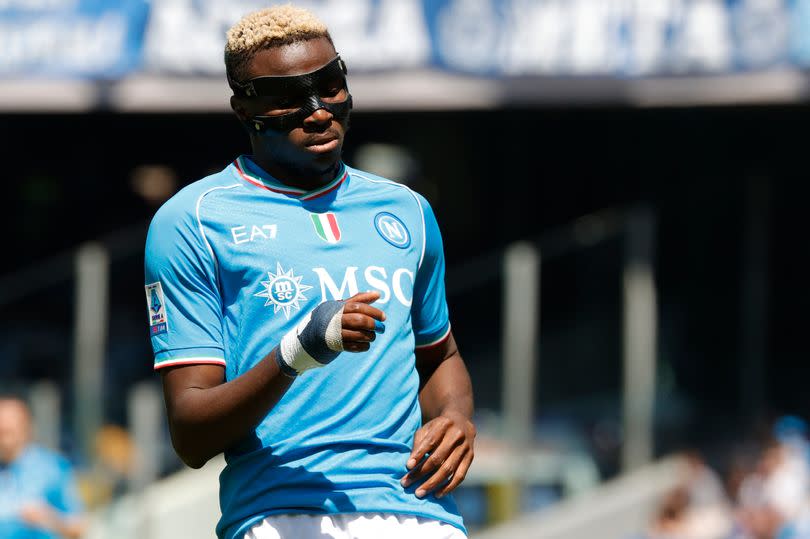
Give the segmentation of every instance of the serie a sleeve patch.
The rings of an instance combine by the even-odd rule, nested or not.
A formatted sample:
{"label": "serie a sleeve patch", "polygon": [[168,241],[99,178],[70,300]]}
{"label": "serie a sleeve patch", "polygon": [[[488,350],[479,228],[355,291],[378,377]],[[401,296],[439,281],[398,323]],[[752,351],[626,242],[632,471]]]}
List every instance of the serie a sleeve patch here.
{"label": "serie a sleeve patch", "polygon": [[145,285],[146,298],[149,320],[149,326],[150,336],[155,336],[167,333],[168,327],[168,321],[165,306],[165,301],[161,283],[157,282]]}

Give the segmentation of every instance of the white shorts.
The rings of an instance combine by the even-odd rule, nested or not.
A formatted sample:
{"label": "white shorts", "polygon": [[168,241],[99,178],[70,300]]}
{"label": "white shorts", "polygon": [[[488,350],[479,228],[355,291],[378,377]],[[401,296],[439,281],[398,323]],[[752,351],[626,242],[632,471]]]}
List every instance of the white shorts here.
{"label": "white shorts", "polygon": [[244,539],[415,539],[466,539],[467,537],[461,530],[449,524],[436,520],[408,515],[377,513],[351,513],[327,515],[275,515],[267,517],[255,525],[244,535]]}

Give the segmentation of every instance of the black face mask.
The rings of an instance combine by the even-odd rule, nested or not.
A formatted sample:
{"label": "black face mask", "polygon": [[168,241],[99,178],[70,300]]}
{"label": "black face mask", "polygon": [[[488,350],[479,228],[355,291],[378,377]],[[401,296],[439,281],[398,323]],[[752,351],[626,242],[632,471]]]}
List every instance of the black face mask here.
{"label": "black face mask", "polygon": [[[288,76],[265,76],[254,78],[242,83],[228,79],[237,97],[268,97],[285,100],[300,105],[294,112],[271,116],[256,116],[244,123],[249,131],[261,134],[272,134],[270,132],[288,132],[303,125],[304,120],[321,107],[331,113],[338,122],[345,122],[352,107],[352,98],[348,91],[346,80],[347,68],[342,59],[337,55],[333,60],[314,71],[304,74]],[[336,84],[342,90],[346,90],[346,98],[340,102],[324,102],[323,99],[333,95]],[[279,108],[292,108],[285,105]]]}

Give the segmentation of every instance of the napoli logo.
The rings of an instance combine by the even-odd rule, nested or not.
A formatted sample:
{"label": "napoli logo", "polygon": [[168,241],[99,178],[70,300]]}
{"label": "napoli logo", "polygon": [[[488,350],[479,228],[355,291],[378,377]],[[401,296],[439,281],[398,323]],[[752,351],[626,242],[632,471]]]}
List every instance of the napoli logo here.
{"label": "napoli logo", "polygon": [[398,248],[405,249],[410,246],[411,238],[408,229],[401,220],[392,214],[387,212],[381,212],[376,215],[374,221],[375,226],[379,234],[389,243]]}
{"label": "napoli logo", "polygon": [[285,272],[278,261],[276,273],[268,272],[269,280],[261,282],[263,290],[253,296],[266,298],[265,307],[273,305],[274,310],[274,314],[283,311],[286,318],[290,319],[290,314],[293,309],[300,309],[300,301],[308,299],[302,294],[313,287],[301,283],[302,277],[293,275],[292,269]]}

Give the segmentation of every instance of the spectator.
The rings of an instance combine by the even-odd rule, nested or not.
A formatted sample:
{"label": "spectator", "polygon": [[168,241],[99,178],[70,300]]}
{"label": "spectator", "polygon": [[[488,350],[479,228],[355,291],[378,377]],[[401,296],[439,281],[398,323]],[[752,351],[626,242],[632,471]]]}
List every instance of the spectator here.
{"label": "spectator", "polygon": [[786,521],[797,517],[804,505],[808,489],[808,467],[805,459],[797,457],[789,447],[778,441],[774,441],[765,448],[755,472],[744,479],[740,489],[740,503],[743,509],[750,509],[754,510],[765,509],[776,512],[777,516]]}
{"label": "spectator", "polygon": [[4,539],[34,539],[79,538],[83,533],[86,525],[71,466],[65,457],[32,443],[32,423],[29,409],[24,401],[15,397],[0,396],[0,536]]}
{"label": "spectator", "polygon": [[677,485],[665,492],[659,501],[652,519],[645,532],[635,539],[728,539],[732,532],[733,516],[730,502],[724,490],[721,478],[706,462],[701,454],[694,450],[686,450],[682,455],[684,464],[683,473]]}
{"label": "spectator", "polygon": [[680,486],[666,493],[660,502],[648,530],[637,539],[688,539],[687,531],[688,527],[688,510],[690,502],[688,487]]}
{"label": "spectator", "polygon": [[134,476],[133,472],[135,461],[135,447],[130,435],[123,427],[110,423],[102,426],[96,433],[94,437],[94,457],[92,465],[80,478],[82,497],[89,509],[94,509],[107,504],[125,494],[129,489]]}
{"label": "spectator", "polygon": [[794,539],[810,537],[810,517],[807,503],[810,490],[810,467],[808,466],[806,432],[803,420],[792,416],[784,416],[776,422],[772,431],[772,438],[764,448],[754,471],[743,479],[739,493],[739,521],[750,537],[763,538]]}
{"label": "spectator", "polygon": [[778,418],[775,422],[773,428],[773,435],[780,444],[787,449],[788,457],[792,463],[797,469],[801,469],[801,473],[808,475],[807,469],[810,464],[810,441],[808,441],[808,429],[806,421],[799,417],[794,415],[785,415]]}
{"label": "spectator", "polygon": [[731,503],[725,491],[721,477],[712,467],[708,465],[701,453],[695,450],[688,450],[683,453],[686,469],[683,486],[687,489],[689,502],[686,512],[683,536],[693,539],[723,539],[728,537],[731,532],[733,523],[733,513]]}

